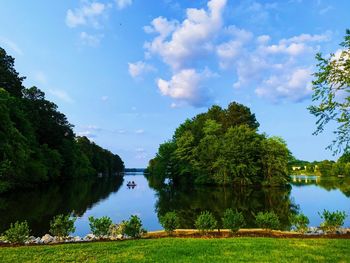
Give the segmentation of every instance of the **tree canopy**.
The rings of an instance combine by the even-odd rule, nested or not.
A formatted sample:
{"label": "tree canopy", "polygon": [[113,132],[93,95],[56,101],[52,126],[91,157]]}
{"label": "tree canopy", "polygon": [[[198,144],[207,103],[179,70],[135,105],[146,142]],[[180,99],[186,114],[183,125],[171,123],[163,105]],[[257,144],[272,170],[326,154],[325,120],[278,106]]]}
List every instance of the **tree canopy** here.
{"label": "tree canopy", "polygon": [[157,155],[149,163],[148,167],[150,184],[155,187],[161,187],[167,179],[176,184],[187,182],[198,184],[226,185],[231,184],[251,184],[284,185],[288,183],[289,179],[287,168],[290,153],[284,141],[277,137],[268,137],[257,132],[259,124],[249,108],[236,102],[231,102],[226,110],[214,104],[206,113],[199,114],[192,119],[188,119],[177,128],[172,139],[160,145]]}
{"label": "tree canopy", "polygon": [[65,115],[58,111],[57,105],[50,101],[46,100],[44,92],[36,87],[27,88],[23,87],[22,82],[24,78],[19,76],[14,67],[14,59],[6,53],[4,49],[0,48],[0,192],[20,186],[32,186],[42,182],[84,176],[94,176],[98,174],[111,175],[123,169],[124,165],[120,157],[100,147],[85,137],[76,137],[73,131],[73,125],[69,123]]}
{"label": "tree canopy", "polygon": [[349,150],[350,142],[350,94],[349,96],[350,88],[350,30],[348,29],[344,38],[344,41],[340,44],[341,48],[335,53],[327,57],[323,57],[321,53],[316,54],[316,58],[318,62],[317,66],[317,70],[314,74],[315,79],[313,81],[313,100],[316,104],[309,107],[310,112],[317,117],[317,127],[315,134],[321,133],[329,122],[335,122],[337,126],[335,132],[335,138],[329,147],[335,153]]}

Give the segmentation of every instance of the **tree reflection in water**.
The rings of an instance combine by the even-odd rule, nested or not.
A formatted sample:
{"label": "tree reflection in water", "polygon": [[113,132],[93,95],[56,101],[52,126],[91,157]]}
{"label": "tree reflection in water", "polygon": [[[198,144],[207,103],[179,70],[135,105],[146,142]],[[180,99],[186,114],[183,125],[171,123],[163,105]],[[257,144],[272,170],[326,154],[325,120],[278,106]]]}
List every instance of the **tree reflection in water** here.
{"label": "tree reflection in water", "polygon": [[256,227],[255,220],[255,215],[261,211],[273,211],[279,216],[281,223],[281,229],[288,229],[290,226],[290,216],[298,212],[298,207],[290,200],[290,188],[276,188],[242,187],[212,187],[198,186],[179,189],[168,185],[163,185],[161,188],[157,187],[156,191],[158,196],[158,200],[156,204],[156,209],[158,214],[158,218],[169,211],[176,211],[180,219],[180,228],[194,228],[194,221],[201,211],[207,210],[212,212],[217,219],[221,228],[221,219],[226,209],[229,208],[237,209],[243,213],[246,221],[246,227]]}
{"label": "tree reflection in water", "polygon": [[38,236],[48,233],[49,227],[49,222],[55,215],[62,214],[72,214],[76,216],[81,216],[96,203],[106,198],[112,193],[118,191],[123,182],[123,178],[119,176],[115,177],[111,177],[94,179],[88,178],[83,178],[66,181],[62,183],[56,183],[53,185],[48,185],[29,191],[19,191],[0,196],[0,233],[7,229],[12,222],[27,220],[33,235]]}

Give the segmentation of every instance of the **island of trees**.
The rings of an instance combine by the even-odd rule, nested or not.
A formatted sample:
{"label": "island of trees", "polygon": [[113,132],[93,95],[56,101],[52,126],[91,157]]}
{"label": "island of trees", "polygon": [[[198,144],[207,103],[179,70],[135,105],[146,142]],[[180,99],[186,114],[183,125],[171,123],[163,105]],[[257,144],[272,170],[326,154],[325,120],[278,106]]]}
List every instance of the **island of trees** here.
{"label": "island of trees", "polygon": [[14,67],[14,58],[6,54],[5,50],[0,47],[0,193],[18,187],[28,187],[37,185],[42,182],[60,180],[85,176],[99,176],[116,174],[124,169],[124,164],[120,157],[100,147],[85,137],[76,137],[71,126],[64,114],[58,111],[57,105],[45,99],[45,93],[36,87],[25,88],[22,83],[25,78],[20,76]]}
{"label": "island of trees", "polygon": [[192,119],[188,119],[177,128],[171,140],[161,144],[155,158],[150,160],[148,168],[148,178],[151,186],[160,187],[168,181],[175,185],[192,183],[196,184],[219,185],[231,185],[235,184],[246,185],[263,185],[278,186],[287,185],[290,180],[288,172],[288,165],[291,155],[284,141],[278,137],[272,137],[258,133],[259,124],[249,108],[236,102],[231,102],[226,110],[214,104],[206,113],[199,114]]}

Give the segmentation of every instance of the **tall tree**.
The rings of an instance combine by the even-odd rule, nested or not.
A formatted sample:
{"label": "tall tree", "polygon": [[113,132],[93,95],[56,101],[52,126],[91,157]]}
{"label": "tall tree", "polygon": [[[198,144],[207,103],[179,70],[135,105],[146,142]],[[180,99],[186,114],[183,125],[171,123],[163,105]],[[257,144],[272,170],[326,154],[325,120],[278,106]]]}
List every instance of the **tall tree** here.
{"label": "tall tree", "polygon": [[317,127],[315,134],[321,133],[329,122],[335,121],[337,125],[337,128],[334,132],[336,137],[329,147],[335,153],[349,150],[350,142],[350,66],[350,30],[348,29],[340,48],[336,53],[332,54],[328,57],[323,57],[321,53],[316,54],[316,58],[318,62],[317,67],[317,72],[314,73],[315,78],[312,83],[313,85],[313,101],[318,104],[309,107],[310,112],[317,117]]}

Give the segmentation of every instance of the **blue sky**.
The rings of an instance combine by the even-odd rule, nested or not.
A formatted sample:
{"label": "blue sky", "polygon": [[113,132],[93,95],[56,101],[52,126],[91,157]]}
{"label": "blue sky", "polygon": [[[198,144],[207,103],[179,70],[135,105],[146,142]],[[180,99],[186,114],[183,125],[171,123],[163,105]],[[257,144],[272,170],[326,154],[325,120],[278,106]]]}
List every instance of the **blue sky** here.
{"label": "blue sky", "polygon": [[160,143],[170,138],[176,127],[186,119],[206,110],[212,103],[226,107],[229,102],[236,101],[251,107],[261,125],[259,131],[283,137],[294,155],[298,158],[307,160],[334,159],[330,151],[324,149],[333,138],[330,128],[320,136],[311,135],[315,128],[315,118],[309,114],[306,108],[311,104],[311,74],[315,68],[315,53],[320,51],[325,54],[336,52],[349,24],[350,1],[302,0],[270,1],[206,0],[192,1],[160,0],[53,1],[39,0],[28,1],[12,0],[2,0],[0,4],[0,45],[11,55],[16,58],[16,69],[27,78],[24,83],[28,87],[35,85],[44,91],[49,99],[55,102],[75,126],[75,132],[80,135],[86,135],[100,145],[120,155],[128,167],[144,167],[155,154]]}

